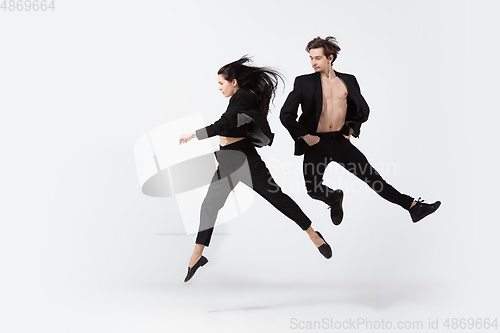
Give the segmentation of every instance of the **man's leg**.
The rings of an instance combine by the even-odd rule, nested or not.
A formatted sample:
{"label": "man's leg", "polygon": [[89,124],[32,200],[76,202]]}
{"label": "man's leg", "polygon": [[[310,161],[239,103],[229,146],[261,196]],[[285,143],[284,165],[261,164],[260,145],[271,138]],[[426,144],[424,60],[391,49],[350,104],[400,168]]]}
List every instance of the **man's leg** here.
{"label": "man's leg", "polygon": [[350,172],[354,174],[372,188],[375,192],[388,201],[396,204],[409,211],[414,199],[406,194],[402,194],[384,180],[380,175],[370,164],[362,152],[349,142],[350,148],[341,154],[335,157],[335,161],[337,162]]}
{"label": "man's leg", "polygon": [[326,156],[312,155],[306,153],[304,157],[303,164],[303,174],[307,193],[311,198],[322,201],[328,204],[330,203],[334,190],[323,184],[323,178],[325,170],[331,160],[332,159]]}
{"label": "man's leg", "polygon": [[[334,190],[323,184],[323,177],[325,170],[332,158],[332,157],[319,154],[311,154],[306,152],[303,162],[303,174],[308,195],[313,199],[320,200],[326,203],[331,209],[330,213],[332,222],[336,225],[340,224],[343,218],[342,202],[343,198],[343,193],[341,189]],[[327,137],[321,140],[327,140]]]}

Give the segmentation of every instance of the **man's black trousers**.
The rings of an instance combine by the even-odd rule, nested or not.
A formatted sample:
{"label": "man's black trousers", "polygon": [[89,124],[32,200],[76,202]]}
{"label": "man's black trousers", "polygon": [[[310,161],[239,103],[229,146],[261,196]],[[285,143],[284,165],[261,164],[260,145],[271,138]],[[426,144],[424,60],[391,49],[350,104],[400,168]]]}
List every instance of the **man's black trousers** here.
{"label": "man's black trousers", "polygon": [[319,133],[313,134],[320,137],[320,141],[316,144],[309,147],[304,156],[303,165],[303,171],[307,192],[312,198],[320,200],[330,205],[332,201],[334,190],[328,187],[323,184],[323,175],[328,164],[333,161],[337,162],[347,170],[352,173],[367,184],[377,193],[383,198],[408,210],[413,202],[413,198],[407,195],[402,194],[384,180],[376,170],[371,166],[366,158],[350,141],[342,135],[343,131],[335,131],[337,132]]}

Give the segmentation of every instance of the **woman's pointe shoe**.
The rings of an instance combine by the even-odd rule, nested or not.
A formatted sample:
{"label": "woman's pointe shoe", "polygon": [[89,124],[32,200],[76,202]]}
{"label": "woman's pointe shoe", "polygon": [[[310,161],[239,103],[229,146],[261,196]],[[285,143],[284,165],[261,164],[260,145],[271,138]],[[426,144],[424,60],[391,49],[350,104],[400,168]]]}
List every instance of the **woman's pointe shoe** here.
{"label": "woman's pointe shoe", "polygon": [[200,258],[192,268],[188,266],[188,270],[187,275],[185,278],[184,282],[188,282],[194,275],[196,271],[199,267],[204,266],[208,261],[208,259],[206,257],[202,256]]}
{"label": "woman's pointe shoe", "polygon": [[330,259],[332,256],[332,250],[329,244],[327,243],[326,242],[321,234],[317,231],[316,232],[318,235],[325,243],[318,247],[318,249],[323,256],[328,259]]}

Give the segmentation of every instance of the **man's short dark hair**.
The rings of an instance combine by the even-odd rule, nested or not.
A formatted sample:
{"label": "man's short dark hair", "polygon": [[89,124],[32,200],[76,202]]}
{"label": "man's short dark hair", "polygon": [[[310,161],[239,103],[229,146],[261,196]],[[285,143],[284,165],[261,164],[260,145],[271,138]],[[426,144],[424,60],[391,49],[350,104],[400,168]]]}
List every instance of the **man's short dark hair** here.
{"label": "man's short dark hair", "polygon": [[311,49],[322,48],[323,48],[324,54],[327,58],[331,55],[333,55],[333,58],[332,63],[336,60],[338,52],[342,49],[339,47],[335,38],[331,36],[329,36],[324,39],[323,39],[318,36],[319,37],[315,38],[308,43],[306,47],[306,52],[308,52],[308,54]]}

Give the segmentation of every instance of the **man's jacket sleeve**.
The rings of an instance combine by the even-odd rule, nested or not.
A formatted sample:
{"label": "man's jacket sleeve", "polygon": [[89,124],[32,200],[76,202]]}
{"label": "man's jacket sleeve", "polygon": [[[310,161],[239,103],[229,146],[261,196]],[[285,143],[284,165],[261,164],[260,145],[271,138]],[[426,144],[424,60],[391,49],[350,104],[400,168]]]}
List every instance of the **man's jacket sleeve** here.
{"label": "man's jacket sleeve", "polygon": [[285,128],[287,129],[294,140],[296,140],[300,137],[309,133],[304,126],[297,121],[298,106],[301,102],[302,96],[302,90],[300,82],[297,77],[294,83],[294,87],[288,96],[281,110],[280,115],[280,119]]}
{"label": "man's jacket sleeve", "polygon": [[354,117],[347,117],[351,119],[346,119],[345,124],[349,127],[353,129],[353,134],[352,132],[353,137],[358,138],[360,133],[361,124],[367,120],[369,115],[369,108],[360,91],[360,87],[355,77],[356,76],[351,75],[352,80],[359,95],[360,99],[357,103],[361,104],[357,106],[357,110],[352,110],[352,111],[348,109],[348,115],[354,115]]}

